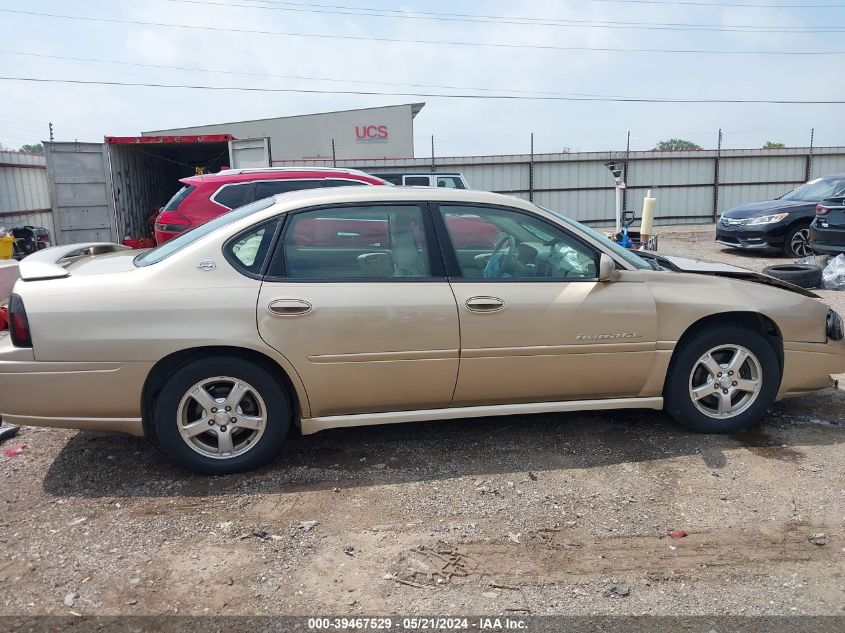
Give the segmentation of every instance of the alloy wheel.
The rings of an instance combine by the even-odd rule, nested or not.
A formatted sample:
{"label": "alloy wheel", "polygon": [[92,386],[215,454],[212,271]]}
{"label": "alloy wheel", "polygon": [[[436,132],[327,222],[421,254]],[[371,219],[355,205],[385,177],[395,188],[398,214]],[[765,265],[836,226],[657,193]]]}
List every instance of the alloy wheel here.
{"label": "alloy wheel", "polygon": [[202,380],[191,387],[180,401],[177,412],[177,422],[180,435],[192,449],[204,456],[219,459],[229,459],[243,454],[257,445],[267,426],[267,406],[257,390],[241,379],[223,376]]}
{"label": "alloy wheel", "polygon": [[692,369],[689,381],[689,395],[695,407],[710,418],[727,419],[737,416],[749,408],[760,394],[762,386],[762,369],[759,361],[753,353],[745,347],[729,344],[713,348],[701,356]]}
{"label": "alloy wheel", "polygon": [[805,228],[798,231],[794,234],[790,242],[790,249],[793,254],[800,257],[805,257],[813,254],[811,248],[810,250],[809,241],[810,233],[808,228]]}

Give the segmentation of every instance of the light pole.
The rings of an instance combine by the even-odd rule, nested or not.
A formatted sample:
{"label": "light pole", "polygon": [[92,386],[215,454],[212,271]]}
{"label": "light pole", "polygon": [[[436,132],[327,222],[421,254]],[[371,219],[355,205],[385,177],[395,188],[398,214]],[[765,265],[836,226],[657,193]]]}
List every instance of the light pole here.
{"label": "light pole", "polygon": [[612,174],[615,181],[615,231],[614,235],[618,235],[621,231],[623,197],[623,193],[626,188],[626,184],[622,178],[622,168],[615,162],[609,162],[604,164]]}

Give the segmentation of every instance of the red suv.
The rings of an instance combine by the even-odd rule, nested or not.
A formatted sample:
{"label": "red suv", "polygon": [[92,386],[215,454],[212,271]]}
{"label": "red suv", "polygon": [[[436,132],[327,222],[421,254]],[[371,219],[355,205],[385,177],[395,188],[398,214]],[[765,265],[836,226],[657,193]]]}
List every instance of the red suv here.
{"label": "red suv", "polygon": [[187,230],[201,225],[231,210],[256,200],[283,193],[299,190],[326,187],[365,185],[383,185],[390,184],[379,178],[354,170],[327,168],[264,168],[223,170],[215,174],[193,176],[179,180],[184,185],[162,209],[155,220],[154,230],[156,243],[161,244]]}

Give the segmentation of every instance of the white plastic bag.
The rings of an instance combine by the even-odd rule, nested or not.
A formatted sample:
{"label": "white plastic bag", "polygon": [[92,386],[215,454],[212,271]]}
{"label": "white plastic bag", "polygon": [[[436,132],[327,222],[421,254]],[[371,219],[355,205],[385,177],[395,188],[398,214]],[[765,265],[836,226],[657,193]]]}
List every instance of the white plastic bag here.
{"label": "white plastic bag", "polygon": [[831,290],[845,290],[845,254],[841,254],[832,259],[823,271],[823,278],[822,282],[823,288]]}

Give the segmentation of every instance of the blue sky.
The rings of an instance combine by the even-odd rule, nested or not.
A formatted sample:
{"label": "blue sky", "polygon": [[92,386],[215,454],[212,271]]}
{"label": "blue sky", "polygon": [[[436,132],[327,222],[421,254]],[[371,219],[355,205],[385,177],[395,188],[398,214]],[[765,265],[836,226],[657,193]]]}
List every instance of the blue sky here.
{"label": "blue sky", "polygon": [[[682,98],[845,99],[845,56],[776,56],[673,54],[535,50],[317,39],[64,20],[0,12],[0,50],[264,74],[300,75],[330,79],[425,84],[522,91]],[[75,86],[0,81],[0,143],[12,148],[46,138],[47,121],[53,121],[58,140],[101,140],[103,135],[134,135],[143,130],[426,100],[427,105],[415,122],[417,155],[427,155],[430,135],[435,134],[437,155],[519,153],[527,151],[531,131],[537,152],[624,149],[626,130],[632,130],[632,149],[650,149],[661,138],[682,137],[712,148],[721,126],[726,147],[760,147],[767,139],[806,146],[811,128],[816,129],[816,145],[845,145],[845,105],[654,104],[455,100],[390,96],[316,95],[190,91],[133,87]],[[800,34],[551,27],[400,19],[271,10],[232,5],[257,5],[256,0],[212,0],[228,6],[171,0],[111,1],[1,0],[0,8],[40,12],[219,27],[398,38],[588,47],[761,50],[845,50],[845,33]],[[351,0],[313,0],[317,3],[390,9],[603,21],[751,25],[764,27],[845,26],[845,10],[675,5],[553,0],[518,3],[501,0],[406,0],[402,2]],[[380,85],[246,76],[55,60],[0,52],[0,75],[103,80],[330,89],[411,90]]]}

